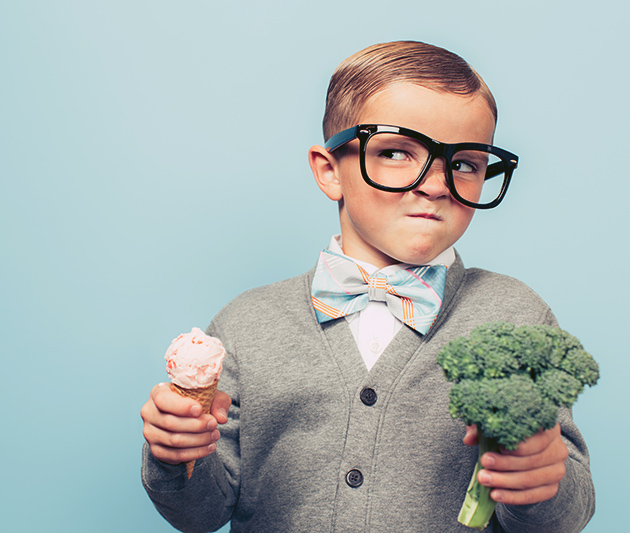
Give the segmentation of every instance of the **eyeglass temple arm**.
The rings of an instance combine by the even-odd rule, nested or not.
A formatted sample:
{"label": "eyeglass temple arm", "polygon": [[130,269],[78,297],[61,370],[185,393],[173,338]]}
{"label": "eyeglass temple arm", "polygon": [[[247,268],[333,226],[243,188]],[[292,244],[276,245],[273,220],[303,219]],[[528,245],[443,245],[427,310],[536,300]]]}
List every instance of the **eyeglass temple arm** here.
{"label": "eyeglass temple arm", "polygon": [[[487,167],[486,172],[485,180],[490,179],[506,171],[506,164],[503,160],[495,163],[491,164]],[[515,167],[517,165],[514,165],[514,169]]]}
{"label": "eyeglass temple arm", "polygon": [[332,136],[325,144],[325,149],[329,152],[331,152],[343,145],[351,141],[357,137],[358,126],[356,126],[342,131]]}

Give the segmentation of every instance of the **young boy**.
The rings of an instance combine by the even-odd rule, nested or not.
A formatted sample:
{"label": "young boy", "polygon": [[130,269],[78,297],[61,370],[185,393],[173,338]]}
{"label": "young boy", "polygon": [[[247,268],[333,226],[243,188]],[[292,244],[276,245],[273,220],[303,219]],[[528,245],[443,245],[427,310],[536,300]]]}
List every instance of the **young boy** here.
{"label": "young boy", "polygon": [[[418,42],[395,42],[369,47],[344,61],[331,78],[324,121],[325,147],[315,146],[308,151],[311,168],[321,190],[339,205],[341,232],[320,255],[317,268],[296,278],[249,291],[234,300],[216,316],[207,333],[221,339],[229,352],[211,415],[203,415],[197,402],[180,397],[161,384],[155,387],[142,411],[145,439],[143,484],[164,518],[183,531],[214,531],[231,520],[232,531],[297,532],[349,531],[446,532],[468,530],[456,520],[476,459],[476,431],[449,417],[448,385],[434,359],[442,346],[485,322],[502,320],[518,324],[557,324],[548,307],[530,289],[514,279],[477,269],[465,269],[453,246],[467,228],[476,209],[492,207],[502,200],[518,157],[492,145],[497,114],[494,99],[484,82],[461,58],[445,50]],[[492,497],[499,503],[487,531],[573,533],[583,528],[594,512],[594,496],[585,444],[566,409],[555,428],[532,436],[515,451],[484,455],[478,481],[493,488]],[[183,461],[198,460],[189,481]]]}

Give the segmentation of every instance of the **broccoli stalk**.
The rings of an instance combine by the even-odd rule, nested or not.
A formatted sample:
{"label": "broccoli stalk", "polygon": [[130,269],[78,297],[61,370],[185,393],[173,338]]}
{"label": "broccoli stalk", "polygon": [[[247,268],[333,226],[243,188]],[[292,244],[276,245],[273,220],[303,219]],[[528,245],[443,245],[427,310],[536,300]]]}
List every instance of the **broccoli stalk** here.
{"label": "broccoli stalk", "polygon": [[480,461],[482,455],[487,452],[499,452],[499,443],[494,439],[490,439],[486,438],[482,431],[478,431],[478,437],[479,453],[472,477],[467,490],[465,499],[458,516],[458,521],[463,524],[469,527],[481,530],[485,528],[491,518],[496,506],[496,502],[490,498],[490,494],[491,488],[480,484],[477,479],[477,474],[482,468]]}
{"label": "broccoli stalk", "polygon": [[[593,386],[599,378],[598,364],[584,349],[577,339],[561,329],[543,325],[518,327],[504,322],[483,324],[473,330],[468,338],[459,337],[447,344],[438,354],[437,362],[443,368],[446,379],[454,383],[449,394],[449,411],[452,416],[462,418],[466,424],[478,426],[479,460],[486,451],[498,451],[501,447],[510,450],[516,449],[519,443],[541,430],[555,427],[559,406],[571,407],[586,385]],[[490,497],[490,489],[477,483],[477,473],[482,468],[478,459],[458,520],[462,524],[481,530],[486,527],[492,516],[496,504]]]}

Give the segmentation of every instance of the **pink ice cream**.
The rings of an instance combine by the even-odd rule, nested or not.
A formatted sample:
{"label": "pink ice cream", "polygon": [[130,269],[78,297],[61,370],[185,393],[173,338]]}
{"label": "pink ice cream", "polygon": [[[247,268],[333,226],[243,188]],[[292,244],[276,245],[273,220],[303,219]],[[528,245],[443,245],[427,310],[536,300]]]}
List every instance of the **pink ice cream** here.
{"label": "pink ice cream", "polygon": [[204,388],[209,386],[218,379],[222,370],[222,362],[226,353],[224,347],[219,339],[206,335],[201,329],[194,327],[190,333],[181,335],[173,340],[166,353],[165,357],[167,361],[166,370],[173,383],[185,389],[191,389]]}

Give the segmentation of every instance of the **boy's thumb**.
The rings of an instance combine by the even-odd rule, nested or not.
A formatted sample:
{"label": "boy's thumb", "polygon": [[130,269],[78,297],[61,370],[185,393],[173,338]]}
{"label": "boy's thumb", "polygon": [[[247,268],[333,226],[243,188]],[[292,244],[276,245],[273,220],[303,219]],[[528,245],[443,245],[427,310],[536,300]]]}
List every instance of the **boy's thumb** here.
{"label": "boy's thumb", "polygon": [[478,444],[477,429],[475,425],[471,425],[466,427],[466,433],[463,440],[464,444],[470,446],[474,446]]}
{"label": "boy's thumb", "polygon": [[223,424],[227,422],[227,416],[229,408],[231,404],[231,398],[227,393],[217,390],[212,405],[211,409],[211,413],[216,419],[218,423]]}

